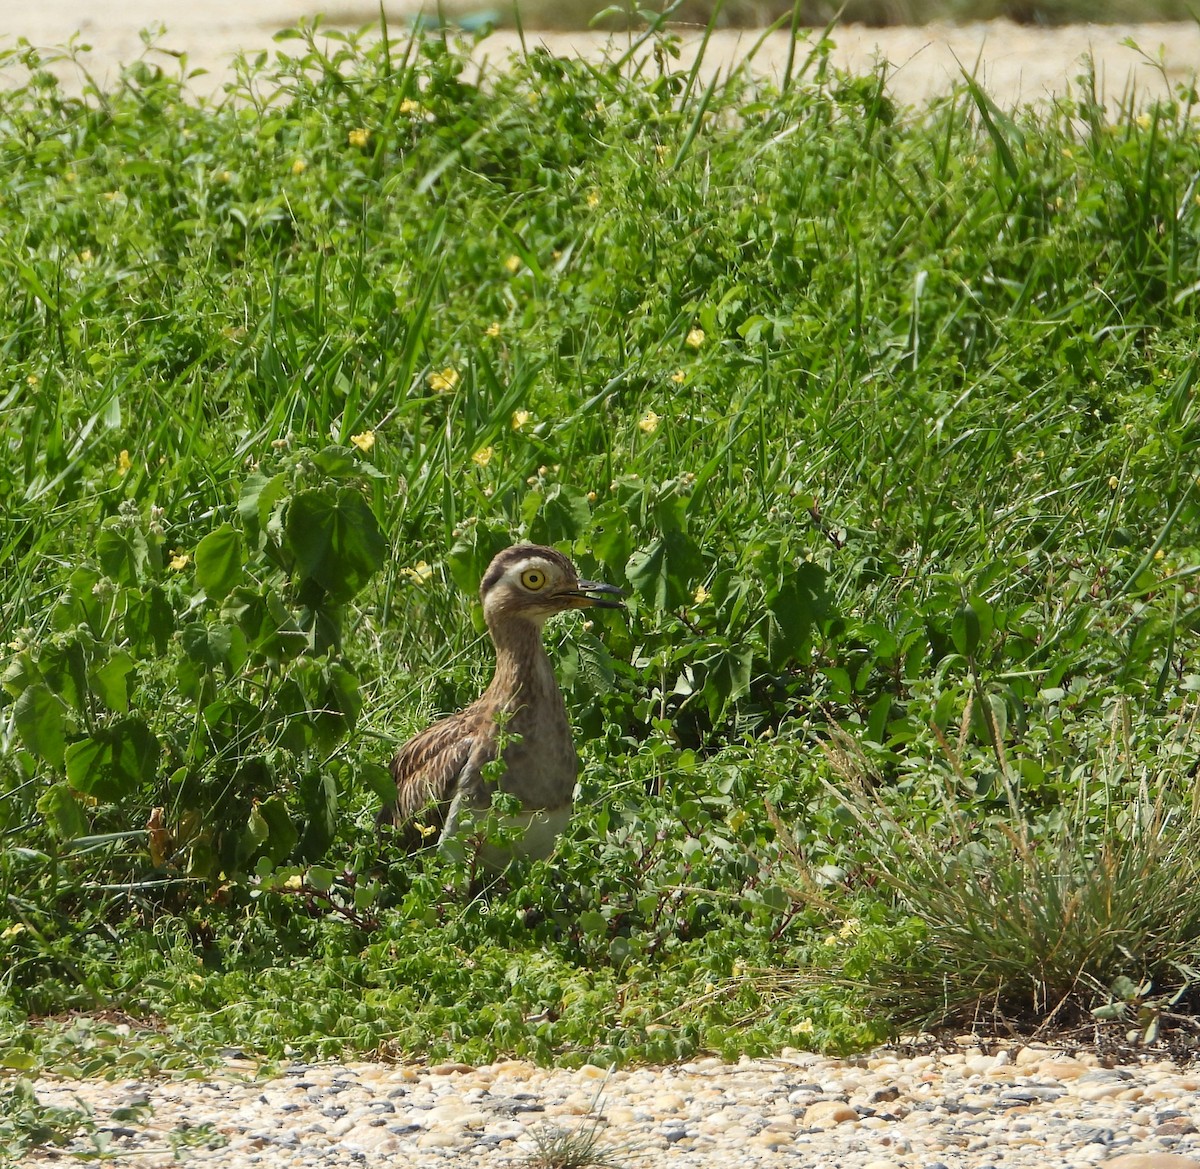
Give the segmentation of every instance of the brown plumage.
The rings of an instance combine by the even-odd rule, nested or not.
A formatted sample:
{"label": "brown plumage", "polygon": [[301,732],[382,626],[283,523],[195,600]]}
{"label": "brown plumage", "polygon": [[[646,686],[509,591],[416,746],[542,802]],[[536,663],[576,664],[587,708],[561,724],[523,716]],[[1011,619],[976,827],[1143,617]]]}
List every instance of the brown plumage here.
{"label": "brown plumage", "polygon": [[[621,589],[580,578],[569,559],[550,547],[520,544],[498,554],[490,564],[479,587],[485,618],[496,652],[496,672],[484,693],[468,707],[419,733],[400,748],[390,766],[396,785],[395,802],[381,813],[381,822],[393,824],[408,850],[458,837],[469,831],[473,818],[489,808],[493,785],[517,798],[522,806],[520,851],[530,856],[547,856],[569,815],[578,766],[565,705],[542,641],[542,627],[551,614],[573,608],[620,608]],[[503,772],[494,783],[484,778],[484,767],[496,759],[503,739]],[[493,864],[502,864],[506,856],[484,857]]]}

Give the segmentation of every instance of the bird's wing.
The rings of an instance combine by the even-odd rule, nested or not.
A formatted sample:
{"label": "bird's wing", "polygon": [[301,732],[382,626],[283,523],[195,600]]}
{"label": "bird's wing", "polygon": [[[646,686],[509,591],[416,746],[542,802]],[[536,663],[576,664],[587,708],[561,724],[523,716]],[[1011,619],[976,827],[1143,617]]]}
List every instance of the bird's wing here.
{"label": "bird's wing", "polygon": [[401,747],[391,763],[391,770],[396,787],[395,802],[381,813],[379,821],[391,823],[403,833],[406,845],[413,848],[436,842],[461,774],[476,746],[477,736],[459,715],[435,724],[417,735]]}

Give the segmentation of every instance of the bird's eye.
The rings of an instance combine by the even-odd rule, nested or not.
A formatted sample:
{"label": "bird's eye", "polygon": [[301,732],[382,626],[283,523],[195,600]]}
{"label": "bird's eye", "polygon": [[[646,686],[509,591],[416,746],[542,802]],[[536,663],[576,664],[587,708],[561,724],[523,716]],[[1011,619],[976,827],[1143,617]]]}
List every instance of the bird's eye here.
{"label": "bird's eye", "polygon": [[520,578],[523,585],[528,589],[532,591],[540,590],[546,584],[546,575],[542,570],[536,569],[527,569],[522,573]]}

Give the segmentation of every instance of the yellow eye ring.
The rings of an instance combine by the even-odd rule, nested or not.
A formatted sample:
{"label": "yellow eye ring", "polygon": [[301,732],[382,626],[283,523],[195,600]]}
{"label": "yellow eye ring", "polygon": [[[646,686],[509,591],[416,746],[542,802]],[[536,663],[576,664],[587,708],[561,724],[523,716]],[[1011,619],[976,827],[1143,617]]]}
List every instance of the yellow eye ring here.
{"label": "yellow eye ring", "polygon": [[544,587],[546,583],[546,575],[542,570],[530,568],[522,572],[520,579],[523,586],[532,591],[537,591]]}

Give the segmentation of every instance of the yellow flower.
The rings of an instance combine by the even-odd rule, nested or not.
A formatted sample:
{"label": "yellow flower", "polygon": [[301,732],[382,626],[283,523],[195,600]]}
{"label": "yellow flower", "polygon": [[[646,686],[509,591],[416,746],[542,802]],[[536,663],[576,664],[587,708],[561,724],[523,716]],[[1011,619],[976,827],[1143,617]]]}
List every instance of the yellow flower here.
{"label": "yellow flower", "polygon": [[688,333],[685,340],[686,344],[691,348],[698,349],[704,344],[705,336],[704,330],[698,327],[694,327]]}
{"label": "yellow flower", "polygon": [[600,205],[600,195],[596,192],[592,191],[587,195],[586,202],[589,209],[594,209]]}
{"label": "yellow flower", "polygon": [[[228,170],[221,170],[215,174],[214,178],[218,183],[227,184],[231,182],[233,178],[233,173]],[[111,197],[116,197],[116,192],[115,194]]]}
{"label": "yellow flower", "polygon": [[1163,549],[1160,549],[1155,552],[1154,557],[1154,561],[1162,561],[1165,557],[1165,553]]}
{"label": "yellow flower", "polygon": [[94,256],[92,252],[89,248],[85,248],[82,252],[79,253],[79,260],[85,264],[93,262]]}
{"label": "yellow flower", "polygon": [[292,174],[298,176],[304,173],[307,167],[307,164],[305,160],[301,158],[296,158],[293,162],[291,168]]}
{"label": "yellow flower", "polygon": [[472,462],[479,467],[485,467],[489,464],[494,453],[494,447],[489,445],[475,452],[472,456]]}
{"label": "yellow flower", "polygon": [[705,603],[711,596],[710,592],[702,584],[694,590],[694,603],[698,605]]}
{"label": "yellow flower", "polygon": [[509,273],[515,274],[521,266],[521,261],[520,257],[514,254],[507,257],[504,263],[505,267]]}
{"label": "yellow flower", "polygon": [[1108,485],[1112,490],[1116,490],[1119,486],[1119,479],[1116,475],[1112,475],[1108,481]]}
{"label": "yellow flower", "polygon": [[0,940],[9,940],[16,937],[27,931],[27,927],[22,923],[14,923],[5,929],[0,935]]}
{"label": "yellow flower", "polygon": [[1142,129],[1149,129],[1152,123],[1151,117],[1149,113],[1142,113],[1136,119],[1137,125]]}
{"label": "yellow flower", "polygon": [[795,1024],[792,1030],[794,1035],[801,1036],[811,1035],[814,1031],[815,1025],[811,1018],[806,1017]]}
{"label": "yellow flower", "polygon": [[132,465],[132,460],[128,450],[122,449],[117,460],[119,474],[123,476],[129,471]]}
{"label": "yellow flower", "polygon": [[401,570],[403,575],[406,576],[415,583],[422,584],[429,580],[434,572],[432,568],[425,560],[419,560],[414,567],[406,567]]}
{"label": "yellow flower", "polygon": [[500,326],[498,322],[493,321],[485,331],[485,336],[492,338],[500,337]]}
{"label": "yellow flower", "polygon": [[371,133],[369,129],[363,128],[357,128],[349,131],[348,136],[348,142],[350,146],[361,149],[366,146],[370,138]]}
{"label": "yellow flower", "polygon": [[459,373],[451,367],[445,367],[440,371],[429,373],[427,380],[428,384],[433,391],[439,393],[447,393],[452,392],[459,380]]}
{"label": "yellow flower", "polygon": [[398,111],[402,116],[419,115],[424,112],[424,108],[421,103],[412,99],[404,99],[401,103]]}
{"label": "yellow flower", "polygon": [[67,170],[64,175],[65,180],[69,183],[75,183],[77,180],[77,173],[72,170]]}
{"label": "yellow flower", "polygon": [[26,376],[26,382],[29,387],[35,387],[40,383],[40,376],[35,373],[31,373]]}
{"label": "yellow flower", "polygon": [[186,567],[190,562],[190,555],[180,551],[176,551],[169,562],[169,566],[172,571],[180,571]]}
{"label": "yellow flower", "polygon": [[350,441],[359,451],[365,454],[371,451],[375,443],[375,434],[373,430],[367,430],[359,434],[351,436]]}
{"label": "yellow flower", "polygon": [[839,936],[844,939],[847,939],[855,936],[861,932],[861,924],[859,920],[855,918],[848,918],[839,930]]}
{"label": "yellow flower", "polygon": [[672,383],[681,384],[686,380],[686,373],[682,370],[677,370],[671,377]]}
{"label": "yellow flower", "polygon": [[660,418],[653,410],[649,410],[637,423],[640,430],[647,434],[653,434],[657,429],[659,424]]}
{"label": "yellow flower", "polygon": [[518,431],[522,430],[532,419],[532,414],[529,410],[519,409],[513,412],[512,416],[511,425],[513,430]]}
{"label": "yellow flower", "polygon": [[747,813],[741,809],[737,809],[730,816],[727,822],[730,829],[736,832],[745,824],[748,818]]}

